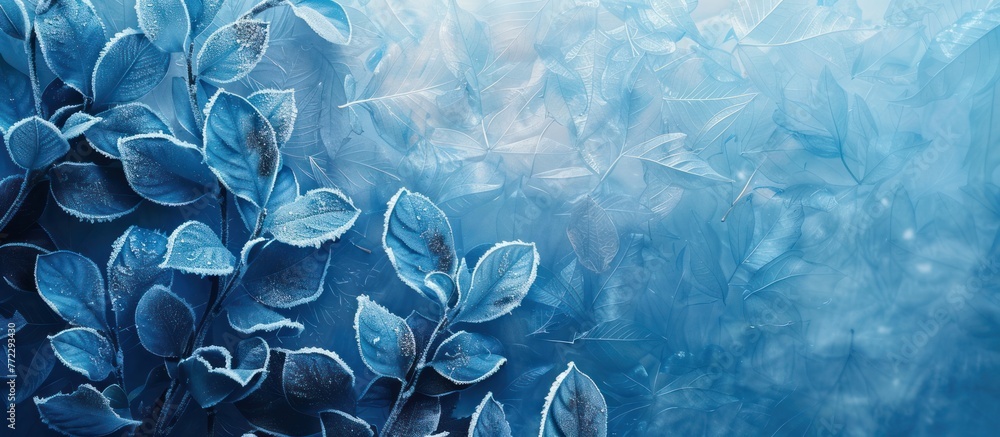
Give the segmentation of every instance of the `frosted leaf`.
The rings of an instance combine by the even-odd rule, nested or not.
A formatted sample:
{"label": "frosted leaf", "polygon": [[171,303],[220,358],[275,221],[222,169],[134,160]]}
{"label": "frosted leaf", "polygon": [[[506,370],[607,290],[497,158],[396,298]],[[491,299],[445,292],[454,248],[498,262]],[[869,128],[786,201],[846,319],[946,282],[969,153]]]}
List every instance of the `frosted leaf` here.
{"label": "frosted leaf", "polygon": [[199,77],[221,83],[229,83],[240,79],[247,75],[257,64],[261,59],[266,51],[269,39],[269,24],[265,22],[256,20],[240,20],[219,28],[211,34],[202,46],[197,56],[198,73]]}
{"label": "frosted leaf", "polygon": [[455,321],[473,322],[477,323],[495,319],[508,313],[518,306],[527,294],[537,276],[537,270],[540,259],[534,244],[515,241],[500,243],[491,248],[480,258],[473,271],[469,289],[460,296]]}
{"label": "frosted leaf", "polygon": [[360,212],[346,196],[338,190],[326,188],[319,188],[308,192],[293,202],[285,205],[268,215],[264,224],[265,230],[272,233],[278,241],[296,246],[314,246],[319,247],[322,243],[340,238],[354,223]]}
{"label": "frosted leaf", "polygon": [[434,354],[430,364],[438,373],[454,383],[463,384],[470,384],[482,381],[496,373],[507,360],[501,355],[502,346],[498,339],[478,334],[459,331],[442,342]]}
{"label": "frosted leaf", "polygon": [[65,365],[71,369],[83,375],[92,381],[101,381],[114,371],[115,353],[109,340],[92,328],[70,328],[48,337],[57,358]]}
{"label": "frosted leaf", "polygon": [[156,355],[166,357],[177,357],[181,356],[195,330],[195,314],[190,305],[163,285],[155,285],[146,292],[138,302],[135,314],[136,327],[140,341],[147,350]]}
{"label": "frosted leaf", "polygon": [[417,356],[416,345],[414,335],[410,328],[403,319],[391,313],[386,309],[374,302],[365,295],[360,295],[358,299],[358,309],[355,316],[354,324],[360,353],[367,367],[377,374],[403,380]]}
{"label": "frosted leaf", "polygon": [[234,255],[224,246],[215,232],[205,224],[194,221],[189,221],[176,228],[168,239],[167,250],[164,261],[160,264],[160,268],[170,268],[193,274],[218,276],[227,275],[233,272],[236,260]]}

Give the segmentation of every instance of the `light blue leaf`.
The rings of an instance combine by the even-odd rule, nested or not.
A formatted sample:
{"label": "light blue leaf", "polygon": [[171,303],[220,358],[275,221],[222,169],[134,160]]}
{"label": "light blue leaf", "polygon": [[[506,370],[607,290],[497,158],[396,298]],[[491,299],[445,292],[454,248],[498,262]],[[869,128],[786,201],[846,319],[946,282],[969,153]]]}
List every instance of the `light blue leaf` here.
{"label": "light blue leaf", "polygon": [[157,284],[144,293],[138,302],[135,313],[135,320],[139,339],[141,343],[147,350],[155,355],[165,357],[180,357],[184,351],[188,342],[194,334],[195,324],[195,313],[189,304],[166,287],[162,285]]}
{"label": "light blue leaf", "polygon": [[191,20],[188,14],[188,9],[184,0],[137,0],[135,6],[139,27],[154,45],[165,52],[171,53],[184,51],[186,42],[191,29]]}
{"label": "light blue leaf", "polygon": [[792,248],[801,235],[801,230],[804,219],[803,206],[786,202],[779,198],[765,199],[759,196],[748,196],[747,200],[742,202],[742,207],[752,215],[749,221],[741,224],[745,235],[748,231],[751,238],[748,245],[743,245],[743,253],[736,253],[737,268],[752,273]]}
{"label": "light blue leaf", "polygon": [[408,371],[416,358],[417,351],[414,334],[404,320],[373,301],[365,295],[360,295],[358,299],[358,309],[355,316],[354,325],[360,353],[365,365],[375,373],[380,375],[395,378],[404,382]]}
{"label": "light blue leaf", "polygon": [[285,397],[290,405],[298,411],[312,415],[319,415],[320,412],[333,409],[346,409],[354,406],[354,373],[336,353],[318,348],[305,348],[287,352],[282,372],[282,381]]}
{"label": "light blue leaf", "polygon": [[118,148],[118,143],[120,139],[136,135],[155,133],[168,134],[172,133],[170,128],[160,115],[146,105],[137,102],[113,107],[96,115],[102,120],[86,131],[85,135],[90,144],[100,153],[110,158],[119,159],[120,155]]}
{"label": "light blue leaf", "polygon": [[597,386],[591,378],[582,372],[571,362],[566,370],[558,375],[547,396],[543,407],[539,437],[547,436],[584,437],[603,437],[607,435],[608,408],[603,396]]}
{"label": "light blue leaf", "polygon": [[217,276],[227,275],[233,272],[235,265],[236,258],[222,243],[219,237],[209,226],[197,221],[188,221],[175,229],[168,239],[167,250],[164,261],[160,264],[160,268],[170,268],[193,274]]}
{"label": "light blue leaf", "polygon": [[90,0],[54,0],[38,2],[35,18],[35,27],[42,55],[52,72],[65,83],[86,96],[91,96],[92,73],[106,41],[104,25]]}
{"label": "light blue leaf", "polygon": [[57,358],[69,368],[83,375],[92,381],[102,381],[115,370],[115,352],[109,340],[95,330],[88,328],[70,328],[48,337]]}
{"label": "light blue leaf", "polygon": [[102,119],[83,112],[78,112],[71,115],[64,124],[62,128],[62,136],[68,140],[71,140],[84,134],[89,129],[101,121]]}
{"label": "light blue leaf", "polygon": [[512,437],[510,426],[503,410],[503,405],[494,399],[492,392],[489,392],[480,403],[477,407],[471,418],[468,434],[469,437]]}
{"label": "light blue leaf", "polygon": [[24,5],[21,0],[0,0],[0,30],[14,38],[20,40],[24,40],[27,36],[30,29],[30,21]]}
{"label": "light blue leaf", "polygon": [[401,280],[414,290],[420,291],[426,275],[434,271],[440,271],[452,276],[457,272],[458,262],[451,226],[445,214],[426,197],[402,188],[389,202],[385,218],[385,227],[383,237],[383,246],[392,264]]}
{"label": "light blue leaf", "polygon": [[118,146],[123,168],[129,184],[135,192],[152,202],[168,206],[180,206],[194,202],[207,195],[213,195],[218,192],[217,180],[204,161],[203,154],[197,146],[183,142],[171,136],[162,134],[143,134],[120,139]]}
{"label": "light blue leaf", "polygon": [[[283,166],[281,170],[277,174],[273,191],[267,203],[266,210],[272,212],[276,211],[281,207],[294,201],[299,197],[300,187],[293,170],[287,166]],[[247,229],[252,230],[256,227],[259,214],[259,208],[251,203],[236,196],[237,207],[242,220]]]}
{"label": "light blue leaf", "polygon": [[710,164],[684,146],[685,134],[668,133],[656,137],[633,147],[626,151],[624,155],[654,164],[670,171],[672,176],[676,176],[676,181],[687,187],[700,188],[699,184],[706,182],[731,182],[731,180],[721,175],[712,168]]}
{"label": "light blue leaf", "polygon": [[135,211],[143,200],[131,190],[124,174],[116,168],[89,163],[65,162],[50,168],[50,188],[54,201],[67,213],[82,220],[101,222],[113,220]]}
{"label": "light blue leaf", "polygon": [[263,228],[272,234],[276,240],[299,247],[320,246],[325,242],[338,239],[353,225],[360,212],[346,196],[337,189],[319,188],[308,192],[293,202],[285,205],[267,215]]}
{"label": "light blue leaf", "polygon": [[206,162],[223,184],[236,195],[258,206],[266,205],[271,194],[280,165],[280,154],[278,150],[274,131],[265,117],[246,100],[239,96],[220,90],[208,104],[203,136],[205,147]]}
{"label": "light blue leaf", "polygon": [[298,322],[293,321],[288,318],[261,304],[248,297],[242,297],[226,304],[227,318],[231,326],[237,331],[244,334],[252,334],[260,332],[270,332],[284,330],[289,330],[296,336],[304,330],[304,325]]}
{"label": "light blue leaf", "polygon": [[797,0],[739,0],[738,9],[734,14],[733,29],[741,44],[761,46],[779,46],[803,42],[829,35],[841,35],[855,43],[859,43],[875,32],[873,30],[861,28],[855,19],[844,14],[832,7],[817,6],[807,1]]}
{"label": "light blue leaf", "polygon": [[918,77],[920,88],[917,93],[908,99],[908,103],[923,104],[945,98],[957,93],[974,94],[983,91],[994,84],[1000,76],[1000,66],[994,62],[996,45],[1000,44],[1000,7],[987,10],[971,12],[964,15],[955,23],[939,32],[931,42],[918,65]]}
{"label": "light blue leaf", "polygon": [[95,103],[100,105],[131,102],[145,96],[163,80],[170,66],[170,54],[159,49],[142,33],[133,29],[126,29],[116,35],[107,43],[96,64],[93,76],[93,92]]}
{"label": "light blue leaf", "polygon": [[665,343],[665,339],[639,324],[620,319],[603,322],[576,338],[573,343],[581,343],[587,347],[596,359],[606,362],[610,366],[622,366],[631,367],[647,355],[653,352],[656,347]]}
{"label": "light blue leaf", "polygon": [[[0,108],[0,131],[6,131],[17,121],[34,115],[33,98],[30,79],[26,75],[7,63],[4,59],[0,57],[0,101],[5,102]],[[1,3],[10,0],[0,0]]]}
{"label": "light blue leaf", "polygon": [[4,139],[9,153],[13,162],[24,169],[33,170],[43,169],[64,155],[69,151],[69,144],[55,125],[36,116],[19,120],[7,130]]}
{"label": "light blue leaf", "polygon": [[111,406],[109,400],[99,391],[89,384],[84,384],[70,394],[61,393],[45,398],[34,397],[34,401],[38,409],[42,421],[56,431],[69,435],[89,435],[98,436],[107,435],[126,427],[138,426],[139,421],[124,418],[118,415]]}
{"label": "light blue leaf", "polygon": [[322,437],[374,437],[374,433],[368,423],[361,419],[339,410],[323,411],[319,414],[323,430]]}
{"label": "light blue leaf", "polygon": [[519,305],[536,279],[538,266],[540,259],[534,244],[515,241],[500,243],[491,248],[480,258],[473,271],[468,291],[460,296],[454,321],[478,323],[495,319],[508,313]]}
{"label": "light blue leaf", "polygon": [[819,79],[809,94],[799,95],[792,90],[786,90],[780,111],[775,112],[774,120],[777,124],[793,133],[794,137],[810,152],[822,157],[835,157],[840,155],[843,143],[848,138],[848,96],[827,68],[824,68]]}
{"label": "light blue leaf", "polygon": [[269,122],[274,130],[279,147],[285,143],[291,138],[297,115],[297,109],[295,99],[295,90],[291,89],[282,90],[266,89],[252,93],[247,99]]}
{"label": "light blue leaf", "polygon": [[107,288],[120,330],[127,329],[132,331],[135,324],[135,310],[139,300],[146,291],[157,285],[170,287],[173,277],[173,271],[159,268],[167,253],[167,236],[156,231],[135,226],[131,226],[113,243],[111,255],[107,267]]}
{"label": "light blue leaf", "polygon": [[225,0],[186,0],[187,11],[190,19],[191,27],[191,40],[198,36],[211,25],[214,19],[221,8]]}
{"label": "light blue leaf", "polygon": [[196,349],[191,356],[180,361],[178,368],[181,378],[193,397],[202,408],[209,408],[221,402],[235,402],[243,398],[257,388],[267,374],[270,352],[266,342],[257,337],[242,341],[238,346],[235,359],[227,349],[217,346],[207,346]]}
{"label": "light blue leaf", "polygon": [[325,280],[331,257],[330,248],[300,248],[287,245],[277,241],[269,241],[249,260],[241,283],[249,295],[262,304],[276,308],[290,308],[316,300],[323,293]]}
{"label": "light blue leaf", "polygon": [[77,326],[93,328],[103,332],[107,330],[106,308],[107,302],[104,286],[104,281],[98,268],[91,260],[77,253],[68,251],[59,251],[39,256],[35,269],[36,285],[42,298],[60,317]]}
{"label": "light blue leaf", "polygon": [[435,271],[428,274],[425,278],[424,285],[420,290],[426,296],[433,301],[437,302],[444,307],[448,306],[458,291],[458,287],[453,278],[445,273]]}
{"label": "light blue leaf", "polygon": [[501,355],[503,348],[499,340],[492,337],[464,331],[458,331],[440,344],[434,354],[430,364],[436,371],[450,381],[460,384],[473,384],[484,380],[498,371],[507,359]]}
{"label": "light blue leaf", "polygon": [[331,43],[345,45],[350,44],[352,29],[346,12],[338,2],[331,0],[292,0],[288,2],[294,14],[305,22],[318,36]]}
{"label": "light blue leaf", "polygon": [[240,79],[247,75],[257,64],[262,58],[267,48],[269,40],[269,24],[265,22],[256,20],[240,20],[221,27],[212,33],[202,46],[197,56],[198,77],[220,83],[229,83]]}
{"label": "light blue leaf", "polygon": [[600,273],[608,269],[619,251],[620,245],[618,231],[606,210],[597,203],[591,196],[584,198],[572,211],[570,224],[567,229],[567,235],[581,265],[595,272]]}

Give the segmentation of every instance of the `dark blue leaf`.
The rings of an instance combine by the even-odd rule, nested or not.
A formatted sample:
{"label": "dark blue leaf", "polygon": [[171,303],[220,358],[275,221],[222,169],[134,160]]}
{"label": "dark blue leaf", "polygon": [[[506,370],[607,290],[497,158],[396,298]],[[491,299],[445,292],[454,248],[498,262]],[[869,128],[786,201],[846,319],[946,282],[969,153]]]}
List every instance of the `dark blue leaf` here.
{"label": "dark blue leaf", "polygon": [[[33,98],[30,81],[28,76],[8,64],[4,59],[0,57],[0,100],[6,104],[0,106],[0,131],[5,131],[17,121],[34,115]],[[21,2],[18,0],[0,0],[0,4],[9,1]]]}
{"label": "dark blue leaf", "polygon": [[184,52],[186,42],[192,26],[187,7],[184,0],[137,0],[136,5],[136,10],[139,27],[154,45],[165,52]]}
{"label": "dark blue leaf", "polygon": [[591,378],[577,369],[572,361],[566,370],[558,375],[551,387],[543,408],[539,436],[557,436],[602,437],[607,435],[608,408],[603,396],[597,386]]}
{"label": "dark blue leaf", "polygon": [[307,415],[293,408],[285,397],[282,378],[284,365],[287,351],[272,349],[267,363],[268,367],[258,387],[243,399],[237,402],[235,406],[243,417],[256,428],[280,435],[299,436],[306,436],[319,433],[321,429],[320,423],[314,415]]}
{"label": "dark blue leaf", "polygon": [[58,394],[45,398],[35,397],[34,401],[39,411],[42,421],[51,428],[59,432],[70,435],[80,435],[101,436],[110,434],[125,427],[130,427],[138,425],[138,421],[122,418],[112,408],[109,401],[100,391],[88,384],[84,384],[70,394]]}
{"label": "dark blue leaf", "polygon": [[[0,218],[3,218],[9,214],[15,214],[17,209],[14,203],[21,193],[21,191],[28,187],[23,187],[24,183],[24,176],[19,174],[6,176],[0,180]],[[12,164],[10,171],[15,171]]]}
{"label": "dark blue leaf", "polygon": [[240,20],[221,27],[212,33],[202,46],[197,56],[198,74],[200,78],[206,79],[219,83],[229,83],[240,79],[247,75],[258,64],[267,48],[269,40],[269,24],[265,22],[256,20]]}
{"label": "dark blue leaf", "polygon": [[93,221],[109,221],[119,218],[136,210],[142,200],[129,186],[124,174],[116,168],[89,163],[64,162],[53,167],[50,171],[51,184],[50,189],[54,200],[67,213],[82,220]]}
{"label": "dark blue leaf", "polygon": [[93,76],[93,91],[95,104],[127,103],[143,97],[159,84],[165,76],[170,66],[170,54],[159,49],[142,33],[133,29],[127,29],[117,34],[107,43],[96,64]]}
{"label": "dark blue leaf", "polygon": [[117,143],[120,139],[136,135],[154,133],[171,134],[171,130],[162,117],[146,105],[138,103],[132,103],[113,107],[97,115],[102,120],[89,129],[85,134],[87,139],[94,148],[103,155],[116,159],[121,158]]}
{"label": "dark blue leaf", "polygon": [[385,218],[385,227],[383,237],[383,246],[400,279],[412,289],[421,291],[426,275],[434,271],[438,271],[454,276],[458,268],[458,261],[451,227],[445,214],[426,197],[402,188],[389,202]]}
{"label": "dark blue leaf", "polygon": [[285,143],[291,138],[297,115],[297,109],[295,99],[295,91],[291,89],[282,90],[266,89],[252,93],[247,99],[269,122],[274,130],[279,147]]}
{"label": "dark blue leaf", "polygon": [[104,25],[89,0],[53,0],[38,2],[35,18],[35,32],[37,33],[41,52],[48,66],[58,78],[84,95],[91,95],[92,73],[106,41]]}
{"label": "dark blue leaf", "polygon": [[55,125],[37,116],[33,116],[17,122],[6,131],[4,138],[7,148],[13,162],[22,168],[30,170],[38,170],[46,167],[64,155],[69,151],[69,144]]}
{"label": "dark blue leaf", "polygon": [[269,213],[264,223],[264,229],[272,234],[276,240],[292,245],[302,247],[313,246],[318,247],[325,242],[340,238],[354,223],[360,212],[346,196],[337,189],[319,188],[308,192],[293,202],[285,205]]}
{"label": "dark blue leaf", "polygon": [[107,330],[106,306],[107,302],[103,278],[97,266],[91,260],[77,253],[68,251],[58,251],[48,254],[39,256],[35,269],[36,284],[42,298],[57,314],[74,325],[93,328],[103,332]]}
{"label": "dark blue leaf", "polygon": [[193,274],[218,276],[227,275],[233,272],[236,260],[234,255],[223,245],[219,237],[209,226],[197,221],[189,221],[179,226],[168,238],[167,251],[164,261],[160,264],[160,268],[170,268]]}
{"label": "dark blue leaf", "polygon": [[537,275],[537,270],[540,259],[534,244],[516,241],[500,243],[489,250],[478,262],[473,271],[469,288],[459,299],[455,321],[479,323],[495,319],[508,313],[518,306],[526,295]]}
{"label": "dark blue leaf", "polygon": [[301,19],[318,35],[325,40],[335,44],[349,44],[351,37],[351,26],[346,12],[338,2],[331,0],[292,0],[288,2],[294,14]]}
{"label": "dark blue leaf", "polygon": [[102,392],[103,396],[108,399],[110,406],[114,409],[128,409],[129,405],[128,394],[117,384],[112,384],[104,389]]}
{"label": "dark blue leaf", "polygon": [[374,433],[371,427],[368,423],[361,419],[338,410],[324,411],[319,414],[323,430],[323,437],[374,437]]}
{"label": "dark blue leaf", "polygon": [[269,241],[257,251],[247,264],[241,283],[249,295],[262,304],[276,308],[290,308],[316,300],[323,292],[327,269],[331,258],[329,248],[299,248],[287,245],[277,241]]}
{"label": "dark blue leaf", "polygon": [[[41,104],[42,104],[43,114],[53,114],[65,107],[79,105],[83,105],[86,99],[82,93],[65,83],[57,77],[50,82],[45,88],[42,93]],[[88,77],[88,85],[91,81]]]}
{"label": "dark blue leaf", "polygon": [[256,389],[267,375],[270,352],[266,342],[258,337],[242,341],[238,346],[235,359],[226,348],[215,346],[207,346],[196,349],[191,356],[180,361],[178,368],[181,377],[192,396],[202,408],[209,408],[221,402],[235,402],[241,400]]}
{"label": "dark blue leaf", "polygon": [[355,316],[354,324],[360,353],[367,367],[377,374],[404,380],[417,355],[414,335],[410,328],[403,319],[393,314],[364,295],[360,295],[358,299],[358,309]]}
{"label": "dark blue leaf", "polygon": [[5,260],[0,265],[0,277],[9,285],[15,289],[23,291],[32,291],[36,289],[34,277],[35,261],[37,256],[49,253],[49,251],[43,248],[32,244],[18,243],[9,243],[0,246],[0,259]]}
{"label": "dark blue leaf", "polygon": [[115,352],[109,340],[96,331],[90,328],[70,328],[48,337],[57,358],[70,369],[80,373],[92,381],[102,381],[115,370]]}
{"label": "dark blue leaf", "polygon": [[231,327],[242,334],[253,334],[259,332],[269,332],[283,330],[289,330],[296,335],[304,330],[303,324],[293,321],[288,318],[261,304],[248,297],[242,297],[226,304],[227,317]]}
{"label": "dark blue leaf", "polygon": [[271,194],[280,165],[280,154],[278,150],[274,131],[265,117],[246,100],[239,96],[220,90],[210,101],[206,110],[207,116],[204,129],[205,152],[206,162],[226,187],[236,195],[258,206],[266,205]]}
{"label": "dark blue leaf", "polygon": [[502,404],[495,400],[492,393],[487,393],[472,415],[468,433],[468,437],[511,437],[512,435],[509,423],[507,421]]}
{"label": "dark blue leaf", "polygon": [[[294,173],[291,168],[284,165],[277,175],[273,191],[267,203],[266,210],[272,212],[276,211],[281,207],[295,201],[299,196],[300,189],[298,181]],[[252,231],[256,227],[259,214],[259,208],[250,202],[237,197],[236,200],[240,215],[242,220],[248,229]]]}
{"label": "dark blue leaf", "polygon": [[207,195],[212,195],[218,192],[217,180],[204,161],[203,154],[197,146],[183,142],[169,135],[157,134],[143,134],[120,139],[118,146],[123,168],[129,184],[133,190],[144,198],[158,204],[170,206],[180,206],[194,202]]}
{"label": "dark blue leaf", "polygon": [[423,395],[418,393],[411,396],[401,409],[393,424],[383,431],[383,435],[392,436],[428,436],[433,434],[437,429],[440,422],[441,410],[441,403],[438,398]]}
{"label": "dark blue leaf", "polygon": [[181,356],[195,329],[195,314],[190,305],[171,291],[165,286],[157,284],[144,293],[137,305],[135,312],[135,319],[138,336],[141,343],[147,350],[156,355],[164,357],[177,357]]}
{"label": "dark blue leaf", "polygon": [[213,21],[223,4],[225,0],[186,0],[187,12],[189,16],[191,25],[191,39],[193,39],[202,33]]}
{"label": "dark blue leaf", "polygon": [[282,373],[282,383],[286,399],[292,407],[301,412],[312,415],[318,415],[323,411],[335,409],[354,409],[354,376],[352,371],[336,353],[318,348],[307,348],[294,351],[287,351]]}
{"label": "dark blue leaf", "polygon": [[24,40],[27,36],[30,29],[30,21],[24,5],[21,0],[0,0],[0,30],[14,38],[20,40]]}
{"label": "dark blue leaf", "polygon": [[139,300],[146,291],[157,285],[170,288],[174,272],[159,267],[166,255],[168,238],[156,231],[135,226],[131,226],[112,244],[112,251],[107,268],[108,290],[119,329],[127,329],[135,325],[135,310]]}
{"label": "dark blue leaf", "polygon": [[101,121],[101,118],[82,112],[78,112],[69,116],[69,117],[63,125],[61,130],[64,138],[71,140],[83,135],[86,131]]}
{"label": "dark blue leaf", "polygon": [[482,381],[496,373],[507,360],[501,355],[503,348],[499,340],[488,336],[463,331],[459,331],[442,342],[434,354],[430,364],[438,373],[453,382],[461,384],[470,384]]}

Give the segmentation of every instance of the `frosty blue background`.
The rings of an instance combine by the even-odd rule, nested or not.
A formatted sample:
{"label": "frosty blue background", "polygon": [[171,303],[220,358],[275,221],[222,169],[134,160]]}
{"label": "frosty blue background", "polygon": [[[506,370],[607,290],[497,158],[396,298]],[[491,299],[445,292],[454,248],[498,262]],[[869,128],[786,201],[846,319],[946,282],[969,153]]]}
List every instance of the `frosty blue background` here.
{"label": "frosty blue background", "polygon": [[[443,421],[468,416],[488,390],[503,404],[515,436],[535,433],[548,386],[569,360],[596,380],[608,403],[611,435],[753,435],[992,434],[998,418],[997,340],[998,196],[997,152],[1000,4],[990,0],[873,2],[784,0],[708,1],[607,1],[443,2],[376,0],[345,4],[354,31],[349,45],[335,46],[316,37],[284,7],[263,13],[273,32],[265,58],[250,75],[226,88],[244,95],[261,88],[294,88],[299,113],[293,136],[282,151],[305,188],[339,187],[364,211],[351,231],[336,245],[323,296],[292,315],[306,327],[302,336],[275,338],[272,347],[320,346],[335,351],[358,373],[358,391],[372,375],[363,373],[352,324],[358,295],[366,293],[398,315],[428,308],[396,276],[381,247],[384,205],[400,186],[424,193],[449,214],[460,255],[501,240],[536,242],[542,261],[538,281],[521,308],[480,328],[502,340],[508,361],[496,376],[447,400]],[[79,251],[95,260],[107,260],[111,242],[131,224],[168,230],[189,219],[214,220],[210,205],[195,204],[175,213],[150,204],[124,221],[83,225],[50,203],[42,219],[60,248]],[[80,385],[80,378],[57,365],[37,394],[48,395]],[[131,4],[100,9],[110,34],[135,24]],[[143,100],[166,114],[174,110],[169,80]],[[19,336],[19,353],[31,357],[32,343],[56,328],[39,325]],[[219,433],[243,432],[246,423],[233,411],[220,412]],[[252,7],[252,2],[227,1],[216,26]],[[19,425],[31,432],[36,413],[28,400],[19,409]],[[204,420],[194,416],[178,434],[202,432]],[[47,308],[18,308],[28,319]],[[4,41],[0,54],[21,49]],[[192,284],[189,299],[202,296]]]}

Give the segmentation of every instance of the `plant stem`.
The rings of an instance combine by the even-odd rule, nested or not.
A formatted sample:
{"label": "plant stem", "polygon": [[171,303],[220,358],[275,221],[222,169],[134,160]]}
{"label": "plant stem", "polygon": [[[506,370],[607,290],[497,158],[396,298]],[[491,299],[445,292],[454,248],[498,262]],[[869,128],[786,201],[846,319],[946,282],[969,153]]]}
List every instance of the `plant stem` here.
{"label": "plant stem", "polygon": [[383,428],[387,435],[394,435],[393,429],[403,408],[415,392],[417,383],[422,372],[426,366],[427,358],[431,348],[434,344],[437,337],[448,324],[449,319],[446,313],[431,333],[418,361],[408,374],[410,375],[399,393],[388,418]]}
{"label": "plant stem", "polygon": [[246,20],[250,19],[259,14],[271,8],[276,7],[284,3],[286,0],[264,0],[258,4],[239,18],[239,20]]}
{"label": "plant stem", "polygon": [[216,413],[217,415],[216,409],[213,407],[207,410],[207,426],[206,435],[209,437],[214,437],[215,435]]}
{"label": "plant stem", "polygon": [[203,114],[199,108],[197,94],[197,77],[194,73],[193,67],[194,43],[191,42],[185,55],[186,70],[187,76],[187,83],[189,102],[196,125],[197,132],[193,133],[200,138],[204,122]]}
{"label": "plant stem", "polygon": [[37,36],[33,27],[25,43],[25,49],[27,56],[27,60],[29,76],[32,88],[35,111],[39,117],[48,118],[42,113],[41,96],[42,92],[40,86],[37,74],[36,56],[35,54],[37,43]]}

